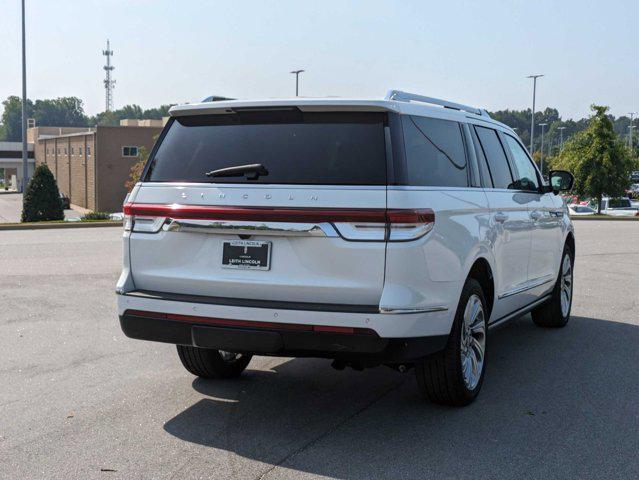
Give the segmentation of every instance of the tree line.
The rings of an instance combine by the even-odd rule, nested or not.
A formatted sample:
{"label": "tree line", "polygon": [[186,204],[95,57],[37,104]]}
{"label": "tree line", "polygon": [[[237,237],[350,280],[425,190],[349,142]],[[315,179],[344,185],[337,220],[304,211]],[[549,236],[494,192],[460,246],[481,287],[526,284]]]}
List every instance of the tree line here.
{"label": "tree line", "polygon": [[[570,119],[566,120],[562,119],[557,109],[548,107],[544,110],[535,113],[535,135],[533,152],[539,153],[541,149],[541,133],[542,129],[539,125],[543,123],[547,124],[544,128],[544,146],[543,157],[553,156],[559,153],[562,137],[560,127],[563,127],[563,139],[564,143],[574,135],[587,129],[591,116],[577,120]],[[489,112],[492,118],[514,129],[526,147],[530,147],[531,109],[523,110],[505,110],[493,112]],[[621,138],[627,141],[630,122],[629,116],[615,117],[606,111],[606,115],[610,120],[614,132]],[[634,119],[633,124],[637,128],[634,133],[633,146],[637,154],[639,154],[639,128],[639,119]]]}
{"label": "tree line", "polygon": [[[119,125],[120,119],[160,119],[168,114],[170,104],[162,105],[156,108],[144,109],[137,105],[128,105],[113,111],[105,111],[91,117],[85,114],[82,100],[76,97],[62,97],[54,99],[27,100],[27,117],[35,119],[36,125],[43,126],[91,127],[99,125]],[[541,148],[541,123],[546,123],[544,138],[544,157],[557,155],[560,148],[562,126],[564,142],[574,135],[587,129],[589,118],[563,120],[556,108],[548,108],[535,113],[535,133],[534,152],[539,152]],[[2,102],[3,108],[0,124],[0,140],[21,141],[21,99],[16,96],[10,96]],[[513,110],[508,109],[488,113],[495,119],[515,129],[524,144],[528,147],[530,143],[530,131],[531,109]],[[615,133],[623,138],[627,138],[630,118],[626,116],[615,117],[607,113]],[[639,128],[637,128],[633,140],[634,148],[639,155]],[[639,118],[633,121],[635,126],[639,127]]]}
{"label": "tree line", "polygon": [[[159,119],[168,115],[168,111],[171,105],[162,105],[156,108],[144,109],[137,105],[128,105],[117,110],[101,112],[94,116],[89,116],[85,114],[82,100],[76,97],[61,97],[56,99],[32,100],[28,99],[26,104],[27,118],[34,118],[36,126],[82,127],[105,126],[118,126],[121,119]],[[3,110],[0,120],[0,141],[21,141],[21,134],[22,102],[18,96],[10,96],[2,102]]]}

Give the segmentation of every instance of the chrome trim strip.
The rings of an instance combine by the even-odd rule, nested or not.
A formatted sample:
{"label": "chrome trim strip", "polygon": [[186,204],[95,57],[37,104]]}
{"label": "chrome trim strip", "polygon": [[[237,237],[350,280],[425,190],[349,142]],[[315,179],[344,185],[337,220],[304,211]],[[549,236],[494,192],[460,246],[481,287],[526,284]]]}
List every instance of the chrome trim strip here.
{"label": "chrome trim strip", "polygon": [[506,298],[523,292],[550,282],[556,278],[552,273],[548,275],[531,280],[522,286],[516,288],[507,292],[501,294],[497,297],[500,299]]}
{"label": "chrome trim strip", "polygon": [[243,221],[200,220],[178,219],[169,219],[163,227],[163,231],[178,232],[188,232],[218,234],[253,235],[278,236],[302,236],[325,237],[339,237],[333,226],[327,222],[319,224],[308,223]]}
{"label": "chrome trim strip", "polygon": [[447,311],[449,307],[443,306],[430,306],[432,307],[416,308],[413,309],[409,308],[400,308],[384,307],[380,307],[379,314],[406,314],[429,313]]}

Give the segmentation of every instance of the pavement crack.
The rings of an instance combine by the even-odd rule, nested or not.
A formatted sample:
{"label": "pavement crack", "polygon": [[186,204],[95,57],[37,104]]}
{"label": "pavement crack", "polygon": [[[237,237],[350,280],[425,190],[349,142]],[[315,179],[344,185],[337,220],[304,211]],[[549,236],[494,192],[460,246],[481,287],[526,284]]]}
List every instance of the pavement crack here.
{"label": "pavement crack", "polygon": [[284,457],[257,477],[255,477],[255,480],[262,480],[273,471],[288,461],[314,445],[329,436],[344,424],[355,418],[394,391],[404,385],[406,379],[403,380],[387,389],[381,394],[347,416],[316,437],[310,440]]}

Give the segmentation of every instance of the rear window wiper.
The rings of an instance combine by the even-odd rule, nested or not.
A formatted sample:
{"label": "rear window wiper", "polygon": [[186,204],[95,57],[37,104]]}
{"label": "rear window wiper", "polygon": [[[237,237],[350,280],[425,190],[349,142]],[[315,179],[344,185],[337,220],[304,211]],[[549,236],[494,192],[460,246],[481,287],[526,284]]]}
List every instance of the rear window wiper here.
{"label": "rear window wiper", "polygon": [[214,170],[205,173],[206,176],[211,177],[234,177],[243,175],[249,180],[256,180],[261,176],[266,176],[270,172],[261,164],[248,164],[244,165],[233,166]]}

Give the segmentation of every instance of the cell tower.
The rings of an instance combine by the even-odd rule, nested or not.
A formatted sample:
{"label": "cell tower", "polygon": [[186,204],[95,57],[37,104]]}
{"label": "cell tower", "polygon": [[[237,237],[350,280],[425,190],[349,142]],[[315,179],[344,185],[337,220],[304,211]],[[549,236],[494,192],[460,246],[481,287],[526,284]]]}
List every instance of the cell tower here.
{"label": "cell tower", "polygon": [[111,56],[113,55],[113,51],[110,48],[110,43],[108,39],[106,49],[101,52],[106,58],[106,65],[103,67],[106,73],[106,77],[104,81],[104,84],[106,92],[105,110],[109,111],[113,110],[113,90],[115,86],[116,81],[111,78],[111,73],[115,67],[111,65]]}

